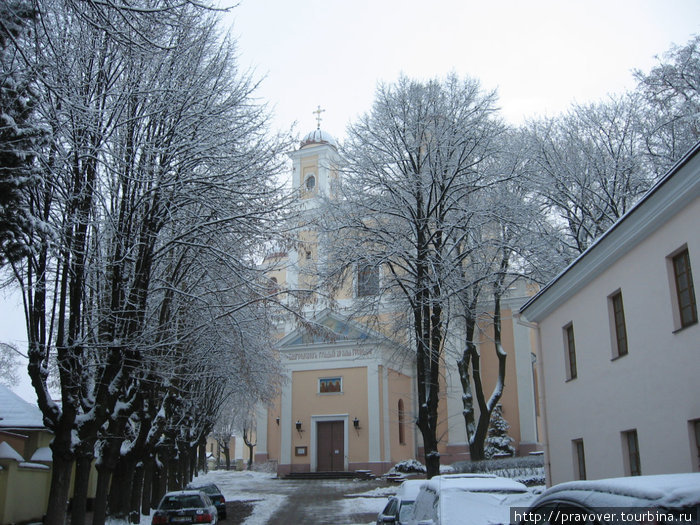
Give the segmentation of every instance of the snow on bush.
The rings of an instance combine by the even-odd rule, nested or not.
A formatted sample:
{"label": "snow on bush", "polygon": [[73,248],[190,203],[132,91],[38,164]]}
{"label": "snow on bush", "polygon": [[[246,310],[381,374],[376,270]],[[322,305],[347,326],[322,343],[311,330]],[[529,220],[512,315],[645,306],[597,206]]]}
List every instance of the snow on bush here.
{"label": "snow on bush", "polygon": [[421,463],[414,459],[410,459],[398,463],[392,468],[390,472],[395,472],[404,473],[408,474],[413,473],[425,474],[427,471],[426,467]]}
{"label": "snow on bush", "polygon": [[544,457],[540,455],[534,456],[507,458],[502,458],[479,461],[462,461],[451,464],[456,472],[463,473],[488,473],[499,476],[511,478],[521,482],[527,486],[542,485],[545,483],[544,467]]}

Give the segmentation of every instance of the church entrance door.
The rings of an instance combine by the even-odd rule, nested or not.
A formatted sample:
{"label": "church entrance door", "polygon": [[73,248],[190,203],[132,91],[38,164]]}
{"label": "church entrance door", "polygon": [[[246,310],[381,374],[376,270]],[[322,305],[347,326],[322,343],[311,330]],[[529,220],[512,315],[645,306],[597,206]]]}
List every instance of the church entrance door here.
{"label": "church entrance door", "polygon": [[321,472],[328,471],[342,471],[344,467],[344,421],[324,421],[317,423],[317,471]]}

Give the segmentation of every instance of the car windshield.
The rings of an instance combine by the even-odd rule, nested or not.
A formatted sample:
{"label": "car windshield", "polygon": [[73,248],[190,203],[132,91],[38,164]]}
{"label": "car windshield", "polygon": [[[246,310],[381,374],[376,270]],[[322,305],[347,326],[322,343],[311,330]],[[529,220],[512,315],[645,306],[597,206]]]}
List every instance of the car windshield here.
{"label": "car windshield", "polygon": [[219,494],[220,492],[216,486],[214,485],[206,485],[208,486],[199,487],[196,489],[210,495],[215,494]]}
{"label": "car windshield", "polygon": [[201,498],[196,495],[180,495],[176,496],[166,496],[161,504],[161,510],[174,510],[190,508],[199,508],[203,506]]}
{"label": "car windshield", "polygon": [[399,519],[401,522],[408,521],[412,517],[412,513],[413,501],[402,501],[401,507],[399,513]]}

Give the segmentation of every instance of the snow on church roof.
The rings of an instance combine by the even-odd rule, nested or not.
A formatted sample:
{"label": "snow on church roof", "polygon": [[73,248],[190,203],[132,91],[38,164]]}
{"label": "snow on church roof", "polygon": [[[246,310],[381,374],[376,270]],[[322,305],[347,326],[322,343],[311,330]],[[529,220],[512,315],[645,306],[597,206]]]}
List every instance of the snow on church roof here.
{"label": "snow on church roof", "polygon": [[328,144],[336,148],[338,146],[336,141],[334,137],[328,133],[318,128],[309,133],[302,139],[300,144],[300,148],[310,145],[317,144]]}
{"label": "snow on church roof", "polygon": [[44,428],[42,413],[38,407],[22,399],[5,386],[0,385],[0,419],[0,428]]}

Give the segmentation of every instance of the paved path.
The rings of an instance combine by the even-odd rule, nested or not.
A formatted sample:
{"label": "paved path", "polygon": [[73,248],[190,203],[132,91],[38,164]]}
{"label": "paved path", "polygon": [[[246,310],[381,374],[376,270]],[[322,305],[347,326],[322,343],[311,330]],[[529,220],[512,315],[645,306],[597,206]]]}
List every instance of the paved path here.
{"label": "paved path", "polygon": [[292,525],[367,524],[376,520],[377,513],[352,513],[352,500],[345,497],[350,494],[361,494],[384,484],[376,481],[339,480],[335,481],[319,480],[296,480],[290,481],[280,480],[279,491],[287,495],[285,502],[267,521],[267,525]]}

